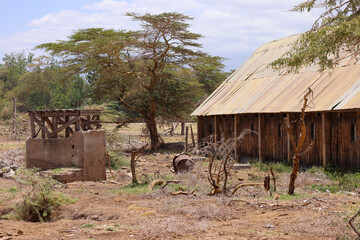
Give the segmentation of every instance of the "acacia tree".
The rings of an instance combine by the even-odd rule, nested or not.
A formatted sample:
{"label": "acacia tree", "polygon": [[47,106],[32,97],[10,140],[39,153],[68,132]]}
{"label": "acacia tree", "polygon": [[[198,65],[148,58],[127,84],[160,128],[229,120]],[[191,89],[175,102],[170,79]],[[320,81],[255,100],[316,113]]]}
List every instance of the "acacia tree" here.
{"label": "acacia tree", "polygon": [[151,147],[154,151],[159,147],[161,142],[157,129],[156,120],[160,118],[176,118],[186,111],[192,98],[190,94],[196,91],[187,79],[174,77],[175,73],[188,66],[192,59],[203,55],[198,49],[202,46],[196,41],[202,36],[188,31],[189,24],[185,23],[192,18],[179,13],[164,13],[156,15],[146,14],[142,15],[134,13],[127,13],[133,20],[141,22],[141,30],[136,32],[130,31],[107,30],[99,28],[94,28],[79,30],[69,37],[69,41],[59,41],[55,43],[46,43],[36,47],[47,50],[53,55],[62,58],[68,74],[83,73],[91,73],[94,91],[97,95],[116,98],[124,107],[135,113],[145,121],[151,140]]}
{"label": "acacia tree", "polygon": [[334,68],[341,60],[342,56],[340,53],[343,51],[348,52],[348,56],[358,57],[360,53],[360,0],[308,0],[295,6],[291,11],[300,12],[310,11],[316,8],[324,9],[324,11],[314,23],[311,29],[300,37],[290,51],[282,57],[272,63],[272,66],[276,68],[287,68],[289,72],[297,72],[302,66],[306,66],[314,63],[319,65],[321,71],[327,68]]}

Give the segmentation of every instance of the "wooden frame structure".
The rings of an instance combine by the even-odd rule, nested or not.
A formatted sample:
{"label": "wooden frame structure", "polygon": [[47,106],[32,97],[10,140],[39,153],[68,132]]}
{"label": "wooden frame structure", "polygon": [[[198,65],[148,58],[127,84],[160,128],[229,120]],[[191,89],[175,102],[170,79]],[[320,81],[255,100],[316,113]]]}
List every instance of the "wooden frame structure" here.
{"label": "wooden frame structure", "polygon": [[[61,110],[49,110],[29,111],[30,122],[31,128],[31,137],[36,139],[41,131],[41,138],[57,138],[62,136],[66,137],[70,137],[75,131],[85,131],[89,130],[98,129],[102,127],[100,119],[101,110],[89,109],[80,110],[68,109]],[[64,130],[66,134],[61,134]]]}

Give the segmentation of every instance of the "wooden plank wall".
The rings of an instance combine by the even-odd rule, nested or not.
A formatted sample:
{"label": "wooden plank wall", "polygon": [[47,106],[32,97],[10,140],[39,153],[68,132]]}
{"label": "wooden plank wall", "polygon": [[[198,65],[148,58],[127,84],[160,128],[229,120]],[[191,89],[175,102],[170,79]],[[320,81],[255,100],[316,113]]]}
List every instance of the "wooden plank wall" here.
{"label": "wooden plank wall", "polygon": [[[245,135],[241,142],[237,142],[237,147],[236,151],[237,155],[237,159],[240,161],[244,161],[258,159],[258,135],[254,133]],[[258,114],[248,114],[246,115],[242,114],[240,115],[236,115],[236,136],[239,137],[242,132],[247,129],[249,129],[258,133]]]}
{"label": "wooden plank wall", "polygon": [[264,119],[262,122],[262,144],[261,142],[262,148],[262,160],[267,161],[282,161],[287,162],[287,134],[285,126],[286,126],[286,114],[262,114]]}
{"label": "wooden plank wall", "polygon": [[[306,167],[317,166],[324,166],[330,162],[332,162],[334,166],[349,169],[360,169],[360,112],[332,112],[330,113],[307,113],[305,119],[307,130],[307,135],[304,143],[303,150],[306,150],[310,143],[314,140],[314,147],[303,156],[300,161],[302,166]],[[262,114],[251,114],[223,115],[202,117],[198,116],[199,132],[199,140],[214,134],[216,129],[217,140],[224,138],[226,139],[239,136],[244,129],[249,129],[259,133],[259,117],[261,120],[261,153],[263,161],[288,161],[288,138],[286,130],[286,117],[290,116],[290,122],[299,119],[300,113],[291,113],[287,114],[281,113],[273,114],[266,113]],[[241,143],[237,144],[236,151],[237,160],[244,161],[249,160],[258,159],[259,155],[259,139],[257,134],[246,134]],[[352,124],[356,124],[356,132],[357,140],[352,142],[351,135],[351,128]],[[293,133],[297,140],[301,129],[299,125],[295,124]],[[313,123],[315,136],[312,140],[311,127]],[[290,150],[290,156],[293,157],[293,150],[291,145]],[[236,129],[236,135],[233,134]]]}
{"label": "wooden plank wall", "polygon": [[[337,113],[330,113],[331,125],[331,133],[330,140],[331,138],[330,149],[331,161],[335,167],[350,169],[358,169],[360,166],[360,116],[359,112],[341,112]],[[352,142],[351,135],[351,124],[356,124],[357,136],[357,140]]]}

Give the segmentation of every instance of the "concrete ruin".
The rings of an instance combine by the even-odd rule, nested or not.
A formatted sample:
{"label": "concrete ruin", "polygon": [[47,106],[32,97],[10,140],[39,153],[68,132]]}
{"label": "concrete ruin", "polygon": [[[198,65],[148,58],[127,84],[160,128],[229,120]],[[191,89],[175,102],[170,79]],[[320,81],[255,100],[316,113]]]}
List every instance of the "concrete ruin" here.
{"label": "concrete ruin", "polygon": [[[37,168],[44,170],[62,168],[72,168],[69,174],[55,177],[63,182],[78,181],[97,181],[106,179],[106,132],[100,129],[100,110],[58,110],[56,111],[35,111],[29,112],[31,124],[32,137],[26,141],[26,167],[31,168]],[[42,138],[36,138],[41,131]]]}

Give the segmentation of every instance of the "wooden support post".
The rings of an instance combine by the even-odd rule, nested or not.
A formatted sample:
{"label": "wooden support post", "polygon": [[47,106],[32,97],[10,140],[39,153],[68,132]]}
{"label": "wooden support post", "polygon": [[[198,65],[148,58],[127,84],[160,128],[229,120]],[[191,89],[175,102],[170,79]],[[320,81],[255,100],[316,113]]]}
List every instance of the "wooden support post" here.
{"label": "wooden support post", "polygon": [[75,123],[75,131],[80,131],[80,125],[81,121],[80,123],[81,119],[79,116],[77,120]]}
{"label": "wooden support post", "polygon": [[34,114],[32,113],[29,114],[30,118],[30,122],[31,134],[32,138],[35,138],[36,136],[35,129],[34,118]]}
{"label": "wooden support post", "polygon": [[17,132],[16,123],[17,125],[16,118],[16,98],[14,95],[13,100],[13,109],[12,124],[12,132],[15,134]]}
{"label": "wooden support post", "polygon": [[[70,137],[70,126],[66,128],[65,133],[65,137]],[[69,116],[65,116],[65,123],[69,122]]]}
{"label": "wooden support post", "polygon": [[234,115],[234,158],[236,162],[238,160],[237,153],[237,115]]}
{"label": "wooden support post", "polygon": [[[287,161],[290,162],[291,160],[291,140],[288,132],[287,135]],[[290,115],[291,114],[287,113],[286,120],[286,125],[287,123],[286,129],[290,124]]]}
{"label": "wooden support post", "polygon": [[218,133],[217,135],[218,127],[218,122],[217,115],[215,115],[214,118],[214,142],[217,142],[217,137]]}
{"label": "wooden support post", "polygon": [[260,163],[262,160],[262,140],[261,142],[262,138],[262,126],[261,122],[262,114],[259,113],[258,118],[258,153]]}
{"label": "wooden support post", "polygon": [[186,134],[185,139],[185,154],[188,150],[188,132],[189,128],[190,127],[186,126],[186,132],[185,136]]}
{"label": "wooden support post", "polygon": [[197,116],[197,144],[199,149],[200,147],[200,143],[202,139],[201,140],[202,136],[202,130],[203,124],[201,124],[201,120],[203,123],[202,119],[203,121],[203,116]]}
{"label": "wooden support post", "polygon": [[194,149],[195,147],[195,140],[192,126],[190,123],[190,129],[192,141],[192,145]]}
{"label": "wooden support post", "polygon": [[46,129],[45,120],[46,122],[45,118],[41,117],[41,123],[44,128],[41,128],[41,134],[43,139],[46,138],[46,137],[44,129],[45,127]]}
{"label": "wooden support post", "polygon": [[58,118],[59,117],[55,116],[53,117],[52,118],[52,123],[53,131],[52,138],[58,138],[58,130],[57,132],[58,128]]}
{"label": "wooden support post", "polygon": [[326,140],[326,117],[325,112],[323,112],[321,113],[322,121],[322,157],[323,167],[326,167],[327,161],[327,152],[326,147],[327,149]]}

